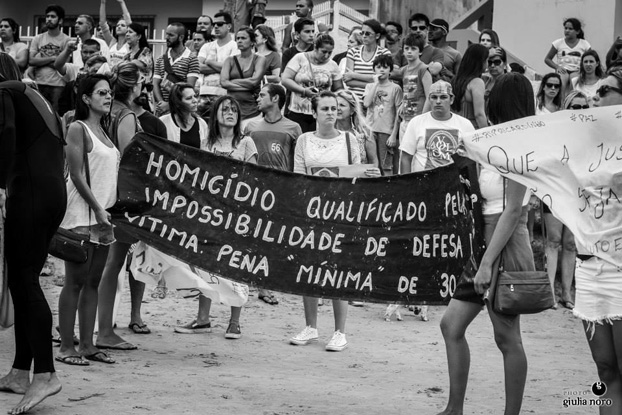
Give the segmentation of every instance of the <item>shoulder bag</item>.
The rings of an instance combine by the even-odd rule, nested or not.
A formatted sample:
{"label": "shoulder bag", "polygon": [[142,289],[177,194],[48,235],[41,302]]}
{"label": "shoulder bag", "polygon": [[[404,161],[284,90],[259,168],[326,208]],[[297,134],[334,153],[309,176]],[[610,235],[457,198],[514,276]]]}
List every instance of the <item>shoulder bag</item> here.
{"label": "shoulder bag", "polygon": [[[555,305],[555,299],[547,273],[543,271],[507,271],[503,270],[503,260],[501,260],[498,276],[491,284],[494,295],[492,299],[492,307],[495,312],[509,315],[530,314],[538,313],[547,310]],[[504,209],[505,207],[505,190],[506,178],[503,179],[504,193]]]}
{"label": "shoulder bag", "polygon": [[[90,235],[85,235],[79,234],[70,230],[59,227],[51,241],[49,249],[49,254],[65,261],[76,263],[85,263],[88,259],[88,252],[90,244]],[[88,187],[90,188],[90,171],[86,146],[87,142],[86,137],[87,132],[85,126],[81,123],[83,130],[83,159],[86,179]],[[91,210],[89,206],[89,225],[91,220]]]}

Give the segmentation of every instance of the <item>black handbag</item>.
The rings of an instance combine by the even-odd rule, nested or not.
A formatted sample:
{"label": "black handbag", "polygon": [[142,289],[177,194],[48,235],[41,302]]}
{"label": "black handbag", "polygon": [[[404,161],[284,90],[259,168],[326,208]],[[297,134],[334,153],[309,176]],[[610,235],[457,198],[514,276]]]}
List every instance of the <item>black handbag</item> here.
{"label": "black handbag", "polygon": [[[503,270],[503,260],[501,260],[498,274],[491,282],[491,290],[492,296],[488,297],[495,312],[510,315],[529,314],[533,314],[541,312],[551,308],[555,305],[555,299],[549,279],[548,274],[543,271],[507,271]],[[504,210],[505,208],[505,189],[506,181],[504,177],[503,183],[504,189]],[[500,256],[503,258],[503,251]]]}
{"label": "black handbag", "polygon": [[549,309],[555,305],[555,300],[547,273],[543,271],[501,271],[497,278],[492,306],[494,311],[499,313],[513,315],[538,313]]}
{"label": "black handbag", "polygon": [[[65,261],[82,264],[88,261],[88,252],[90,245],[90,235],[79,234],[73,231],[59,227],[56,232],[51,241],[48,252],[51,255]],[[90,170],[86,146],[86,129],[83,124],[84,133],[83,138],[83,159],[86,179],[88,187],[90,188]],[[89,224],[91,217],[91,210],[89,206]]]}

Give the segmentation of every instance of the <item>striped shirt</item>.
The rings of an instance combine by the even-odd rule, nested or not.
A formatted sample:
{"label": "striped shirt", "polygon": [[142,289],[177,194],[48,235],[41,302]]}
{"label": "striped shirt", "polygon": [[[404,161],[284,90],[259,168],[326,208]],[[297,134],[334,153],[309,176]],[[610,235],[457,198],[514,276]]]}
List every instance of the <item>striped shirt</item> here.
{"label": "striped shirt", "polygon": [[[383,47],[377,46],[373,56],[367,61],[364,60],[362,56],[362,51],[365,46],[359,46],[348,50],[347,54],[347,58],[353,60],[354,64],[353,68],[353,72],[364,75],[374,76],[373,62],[376,57],[380,55],[391,55],[390,51]],[[365,87],[349,86],[350,91],[356,94],[362,102],[364,93]]]}
{"label": "striped shirt", "polygon": [[[194,77],[198,79],[199,75],[199,66],[196,54],[192,53],[188,48],[185,48],[182,54],[177,59],[173,60],[170,53],[170,49],[167,51],[166,56],[169,60],[171,67],[173,73],[185,83],[189,77]],[[169,93],[166,80],[167,80],[167,74],[164,67],[164,54],[156,60],[153,78],[163,80],[161,90],[164,101],[168,101]]]}

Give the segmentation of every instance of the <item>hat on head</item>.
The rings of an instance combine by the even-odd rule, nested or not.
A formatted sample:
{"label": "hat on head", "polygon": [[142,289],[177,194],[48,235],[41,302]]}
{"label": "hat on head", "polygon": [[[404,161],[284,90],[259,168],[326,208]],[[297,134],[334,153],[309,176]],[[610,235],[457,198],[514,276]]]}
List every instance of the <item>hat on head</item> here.
{"label": "hat on head", "polygon": [[453,92],[451,84],[449,82],[442,80],[440,80],[436,82],[430,87],[430,91],[429,94],[445,94],[451,96],[453,96]]}
{"label": "hat on head", "polygon": [[447,34],[449,30],[449,25],[445,20],[441,19],[435,19],[430,22],[430,26],[432,26],[438,28],[442,28],[444,33]]}

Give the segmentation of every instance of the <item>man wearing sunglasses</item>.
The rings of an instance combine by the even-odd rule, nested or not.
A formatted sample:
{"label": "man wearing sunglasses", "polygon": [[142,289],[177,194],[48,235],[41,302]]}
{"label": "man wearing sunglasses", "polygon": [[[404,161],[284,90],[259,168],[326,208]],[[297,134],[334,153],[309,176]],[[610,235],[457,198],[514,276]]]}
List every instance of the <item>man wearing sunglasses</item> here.
{"label": "man wearing sunglasses", "polygon": [[[428,43],[428,32],[430,24],[429,18],[425,14],[419,13],[414,13],[409,19],[409,24],[410,32],[421,38],[424,42],[424,47],[420,52],[420,60],[429,66],[429,70],[433,75],[438,73],[443,70],[444,55],[443,51],[435,47]],[[408,64],[408,63],[401,50],[395,56],[396,63],[400,68]]]}
{"label": "man wearing sunglasses", "polygon": [[462,59],[462,54],[448,44],[446,39],[449,31],[449,25],[444,19],[435,19],[430,22],[428,33],[428,39],[432,46],[442,51],[444,56],[443,64],[443,68],[441,71],[441,78],[451,83],[451,81],[457,72],[459,66]]}
{"label": "man wearing sunglasses", "polygon": [[214,30],[215,40],[203,45],[198,53],[199,69],[204,76],[199,89],[201,114],[206,113],[211,107],[211,103],[218,97],[227,94],[227,91],[221,87],[220,80],[220,74],[223,64],[228,57],[238,55],[239,51],[236,42],[231,34],[232,26],[232,18],[230,14],[226,12],[220,12],[215,14],[214,19]]}

